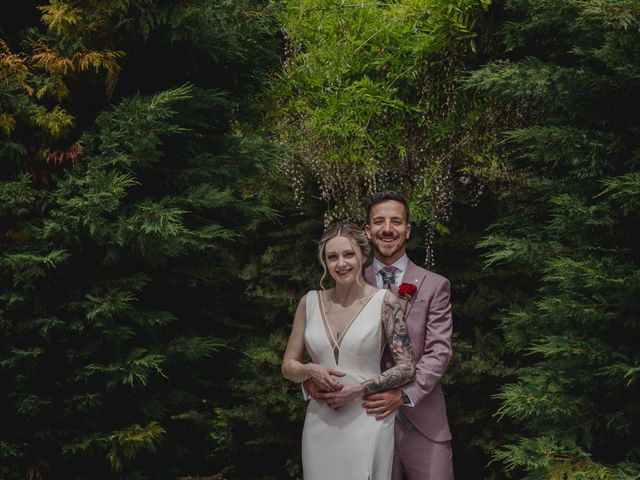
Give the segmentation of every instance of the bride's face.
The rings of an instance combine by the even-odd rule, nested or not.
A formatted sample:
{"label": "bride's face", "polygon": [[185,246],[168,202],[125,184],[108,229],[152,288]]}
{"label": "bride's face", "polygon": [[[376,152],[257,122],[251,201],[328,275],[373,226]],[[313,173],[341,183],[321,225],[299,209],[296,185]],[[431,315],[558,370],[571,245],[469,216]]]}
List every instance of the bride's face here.
{"label": "bride's face", "polygon": [[327,270],[337,284],[347,285],[356,281],[362,275],[362,255],[357,246],[354,247],[347,237],[341,236],[337,236],[326,242],[324,253]]}

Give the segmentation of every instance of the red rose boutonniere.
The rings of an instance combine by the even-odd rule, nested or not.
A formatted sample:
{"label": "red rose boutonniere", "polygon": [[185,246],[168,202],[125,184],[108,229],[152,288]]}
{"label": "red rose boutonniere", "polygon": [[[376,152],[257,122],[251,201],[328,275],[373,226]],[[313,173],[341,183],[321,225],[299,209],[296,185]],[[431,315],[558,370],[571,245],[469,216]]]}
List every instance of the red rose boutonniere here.
{"label": "red rose boutonniere", "polygon": [[406,311],[409,300],[416,294],[417,290],[416,285],[409,283],[403,283],[399,286],[398,293],[399,297],[405,300],[405,306],[404,304],[403,314],[406,314]]}

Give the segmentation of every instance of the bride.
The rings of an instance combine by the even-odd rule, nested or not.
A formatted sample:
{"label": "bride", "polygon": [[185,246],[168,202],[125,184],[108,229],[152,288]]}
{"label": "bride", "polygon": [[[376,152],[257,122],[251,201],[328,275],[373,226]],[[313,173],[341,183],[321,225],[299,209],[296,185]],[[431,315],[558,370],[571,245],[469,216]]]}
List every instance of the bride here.
{"label": "bride", "polygon": [[[305,480],[345,479],[362,480],[389,480],[391,476],[394,440],[394,415],[378,420],[363,409],[360,400],[363,395],[401,386],[415,378],[415,366],[401,302],[395,294],[388,290],[375,288],[363,281],[362,270],[369,251],[369,245],[362,229],[353,224],[340,222],[327,229],[320,240],[318,256],[324,271],[322,279],[329,273],[335,283],[335,288],[308,292],[299,302],[282,364],[282,375],[293,382],[313,381],[326,399],[321,402],[311,398],[307,408],[302,438],[303,475]],[[388,343],[396,365],[382,373],[380,369],[381,352]],[[312,362],[303,363],[305,350],[309,355]]]}

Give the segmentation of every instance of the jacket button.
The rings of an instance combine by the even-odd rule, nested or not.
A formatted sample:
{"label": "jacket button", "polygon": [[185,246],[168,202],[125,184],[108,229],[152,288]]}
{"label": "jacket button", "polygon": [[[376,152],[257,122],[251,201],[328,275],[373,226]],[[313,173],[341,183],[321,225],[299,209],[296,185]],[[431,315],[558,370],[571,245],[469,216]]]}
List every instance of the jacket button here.
{"label": "jacket button", "polygon": [[391,368],[393,365],[393,363],[391,362],[386,362],[386,366],[387,368]]}

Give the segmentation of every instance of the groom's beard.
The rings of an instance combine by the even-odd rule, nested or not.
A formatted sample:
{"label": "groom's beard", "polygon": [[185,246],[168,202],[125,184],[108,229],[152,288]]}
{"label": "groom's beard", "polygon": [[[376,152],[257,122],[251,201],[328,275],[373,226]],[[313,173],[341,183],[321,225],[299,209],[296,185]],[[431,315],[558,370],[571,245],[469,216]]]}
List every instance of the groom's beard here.
{"label": "groom's beard", "polygon": [[391,250],[386,250],[390,253],[386,253],[378,246],[378,240],[372,241],[374,252],[376,253],[382,258],[386,259],[391,258],[398,254],[405,246],[405,242],[400,241],[396,246],[396,247]]}

